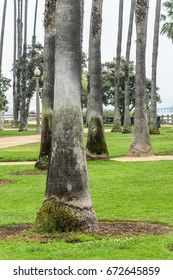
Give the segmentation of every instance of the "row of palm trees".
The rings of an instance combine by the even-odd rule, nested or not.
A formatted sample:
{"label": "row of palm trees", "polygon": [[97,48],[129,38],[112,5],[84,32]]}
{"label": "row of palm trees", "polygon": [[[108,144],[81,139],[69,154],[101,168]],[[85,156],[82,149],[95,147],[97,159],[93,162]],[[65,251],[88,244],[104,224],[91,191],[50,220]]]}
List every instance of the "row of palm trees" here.
{"label": "row of palm trees", "polygon": [[[27,40],[28,20],[28,0],[13,0],[14,14],[14,33],[13,31],[14,36],[13,61],[13,123],[13,127],[18,127],[18,124],[19,123],[19,131],[23,131],[27,130],[26,123],[26,116],[27,112],[26,108],[26,104],[27,74],[28,76],[27,69],[27,56],[28,44]],[[0,68],[2,74],[3,68],[2,70],[3,48],[4,36],[6,16],[7,5],[8,1],[4,0],[3,8],[2,23],[1,33],[0,50]],[[36,30],[37,14],[38,0],[35,0],[35,9],[34,24],[32,42],[32,46],[36,46]],[[18,122],[19,118],[19,111],[20,113],[20,123]]]}
{"label": "row of palm trees", "polygon": [[[56,9],[55,29],[51,36],[55,36],[55,50],[54,101],[54,105],[52,113],[49,106],[48,112],[51,116],[49,120],[52,118],[51,139],[51,144],[50,153],[46,155],[49,159],[45,199],[36,219],[36,225],[37,229],[51,231],[52,229],[65,230],[92,230],[98,227],[97,220],[91,203],[85,157],[81,105],[81,83],[80,79],[81,75],[81,26],[83,15],[83,0],[74,0],[57,0],[58,5],[55,10],[47,12],[46,22],[50,23],[54,17],[54,13]],[[103,117],[101,101],[101,54],[100,50],[103,0],[92,0],[89,47],[89,73],[88,126],[87,145],[86,153],[88,159],[108,159],[108,154],[103,127]],[[135,11],[136,35],[136,99],[135,114],[134,137],[129,151],[129,155],[134,156],[148,156],[153,154],[150,139],[146,103],[146,86],[145,63],[148,12],[149,0],[138,0],[131,2],[131,19]],[[129,39],[126,58],[128,63],[130,55],[130,44],[132,29],[132,24],[130,21],[129,28]],[[116,80],[118,86],[118,80],[119,70],[118,61],[121,51],[121,45],[117,48],[117,67],[116,72],[117,76]],[[120,0],[119,23],[122,22],[123,0]],[[121,44],[122,29],[123,28],[119,28],[118,41]],[[157,5],[156,14],[159,14],[160,1],[157,0]],[[155,55],[153,55],[153,65],[155,60],[157,63],[157,50]],[[118,87],[115,94],[115,98],[118,103]],[[43,94],[47,95],[47,91],[44,87]],[[156,76],[153,69],[153,81]],[[46,0],[48,5],[53,0]],[[128,64],[127,66],[127,81],[128,79]],[[45,116],[47,116],[46,107],[45,105]],[[158,28],[159,21],[155,21]],[[155,28],[158,36],[159,30]],[[154,40],[158,43],[158,37]]]}
{"label": "row of palm trees", "polygon": [[[62,231],[79,229],[85,231],[95,230],[98,226],[97,219],[92,204],[89,187],[84,144],[81,102],[81,53],[83,10],[83,0],[45,0],[45,19],[44,23],[45,29],[43,105],[43,126],[39,160],[38,164],[44,164],[48,166],[48,170],[45,199],[37,215],[36,224],[36,229],[50,231],[57,229]],[[109,159],[103,127],[103,115],[101,97],[101,55],[100,50],[103,0],[93,0],[91,14],[89,53],[89,98],[88,102],[89,108],[87,146],[86,152],[89,159]],[[146,87],[145,64],[146,41],[149,0],[136,0],[131,2],[131,17],[135,11],[136,35],[136,100],[134,134],[133,141],[129,151],[129,155],[136,156],[148,156],[153,154],[150,139],[146,103]],[[129,42],[127,47],[126,64],[130,56],[130,42],[132,22],[129,23]],[[119,73],[118,61],[121,51],[121,46],[117,46],[117,86]],[[123,0],[120,0],[119,22],[122,22],[123,10]],[[119,27],[119,44],[121,41],[122,31]],[[118,89],[116,89],[115,97],[118,103]],[[25,69],[22,75],[22,82],[25,77]],[[127,82],[128,80],[128,64],[127,66]],[[23,48],[23,54],[25,54],[25,48]],[[126,106],[129,105],[126,98]],[[24,27],[26,30],[26,21]]]}

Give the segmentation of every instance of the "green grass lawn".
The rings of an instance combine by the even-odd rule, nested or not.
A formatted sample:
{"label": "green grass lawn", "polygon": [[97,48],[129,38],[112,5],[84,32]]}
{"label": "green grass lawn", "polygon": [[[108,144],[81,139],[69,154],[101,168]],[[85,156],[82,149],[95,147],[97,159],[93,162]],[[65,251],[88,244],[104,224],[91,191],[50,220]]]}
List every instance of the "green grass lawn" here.
{"label": "green grass lawn", "polygon": [[[95,210],[99,221],[140,221],[163,224],[173,227],[173,189],[172,185],[173,179],[173,168],[172,161],[132,162],[98,161],[100,162],[88,162],[88,167],[90,186],[94,210]],[[0,238],[0,259],[81,259],[158,259],[173,260],[173,254],[172,248],[173,242],[173,233],[160,236],[154,236],[152,235],[128,238],[119,236],[110,237],[81,234],[75,234],[73,237],[80,241],[77,243],[68,243],[68,235],[60,238],[57,233],[57,238],[48,240],[45,242],[37,240],[32,240],[21,237],[5,239]],[[15,171],[25,171],[29,169],[35,172],[34,166],[0,166],[0,180],[12,180],[12,184],[0,184],[0,197],[1,201],[0,214],[0,226],[16,225],[21,224],[33,224],[37,213],[43,201],[46,183],[46,174],[22,175],[16,175]],[[109,151],[111,157],[126,156],[131,142],[132,135],[123,135],[119,133],[106,133],[107,140]],[[162,154],[172,154],[173,148],[173,128],[161,128],[161,135],[156,136],[152,136],[152,144],[155,153]],[[4,152],[4,157],[13,159],[16,153],[16,161],[20,158],[25,158],[25,160],[33,160],[32,153],[37,160],[39,148],[39,144],[29,144],[7,149],[1,149],[0,153]]]}

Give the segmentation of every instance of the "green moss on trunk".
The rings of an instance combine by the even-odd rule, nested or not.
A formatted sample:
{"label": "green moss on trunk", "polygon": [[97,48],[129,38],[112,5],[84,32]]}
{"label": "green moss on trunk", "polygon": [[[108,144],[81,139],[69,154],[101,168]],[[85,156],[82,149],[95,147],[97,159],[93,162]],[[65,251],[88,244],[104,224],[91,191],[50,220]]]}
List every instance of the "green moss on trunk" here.
{"label": "green moss on trunk", "polygon": [[100,159],[109,159],[107,146],[104,134],[103,128],[103,124],[99,117],[92,117],[89,123],[88,130],[87,143],[86,147],[87,151],[86,150],[87,159],[93,159],[91,160]]}
{"label": "green moss on trunk", "polygon": [[83,209],[57,201],[59,200],[55,198],[49,198],[51,199],[45,201],[37,215],[35,226],[36,230],[39,231],[51,232],[55,230],[60,231],[58,232],[75,231],[82,231],[87,232],[95,230],[98,226],[96,217],[94,211],[91,209],[83,208]]}
{"label": "green moss on trunk", "polygon": [[44,113],[42,123],[42,130],[41,141],[39,158],[35,165],[35,167],[39,169],[46,170],[48,169],[49,160],[51,144],[51,137],[52,119],[52,111],[47,111],[49,112]]}

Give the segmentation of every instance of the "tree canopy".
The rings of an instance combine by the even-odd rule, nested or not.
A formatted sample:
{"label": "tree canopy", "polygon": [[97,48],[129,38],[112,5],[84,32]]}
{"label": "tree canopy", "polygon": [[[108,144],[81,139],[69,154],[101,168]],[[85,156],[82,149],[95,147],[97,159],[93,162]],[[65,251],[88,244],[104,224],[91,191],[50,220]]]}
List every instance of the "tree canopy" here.
{"label": "tree canopy", "polygon": [[3,111],[7,111],[8,109],[8,105],[7,107],[8,102],[7,98],[5,94],[8,90],[10,88],[10,84],[11,80],[5,77],[1,74],[0,77],[0,110]]}

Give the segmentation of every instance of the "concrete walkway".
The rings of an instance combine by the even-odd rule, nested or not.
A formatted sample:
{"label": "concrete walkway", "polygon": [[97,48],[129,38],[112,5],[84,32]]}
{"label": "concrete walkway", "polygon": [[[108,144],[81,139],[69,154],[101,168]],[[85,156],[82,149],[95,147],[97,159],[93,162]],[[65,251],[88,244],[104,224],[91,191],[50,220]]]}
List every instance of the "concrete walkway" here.
{"label": "concrete walkway", "polygon": [[37,135],[21,136],[4,137],[0,137],[0,149],[2,148],[6,148],[10,147],[15,146],[26,144],[40,142],[41,138],[41,135],[39,134],[35,134]]}

